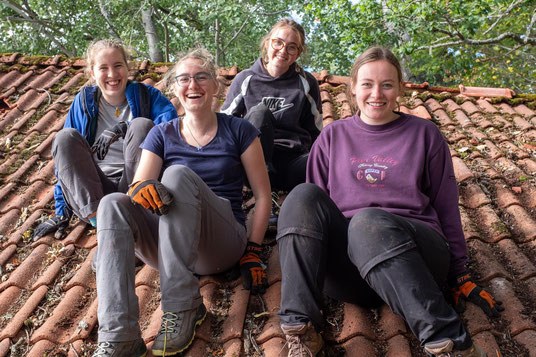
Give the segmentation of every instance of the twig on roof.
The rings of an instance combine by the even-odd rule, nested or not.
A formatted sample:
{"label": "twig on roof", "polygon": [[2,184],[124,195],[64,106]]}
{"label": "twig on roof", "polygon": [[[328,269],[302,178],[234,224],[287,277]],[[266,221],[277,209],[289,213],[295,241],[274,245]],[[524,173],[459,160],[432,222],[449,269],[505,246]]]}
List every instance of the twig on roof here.
{"label": "twig on roof", "polygon": [[261,351],[256,342],[251,333],[252,332],[248,330],[248,338],[251,344],[254,348],[258,354],[260,356],[264,356],[263,352]]}
{"label": "twig on roof", "polygon": [[262,311],[265,312],[266,310],[263,299],[262,298],[259,293],[257,296],[262,306]]}
{"label": "twig on roof", "polygon": [[70,347],[73,351],[76,356],[79,357],[80,357],[78,353],[74,347],[75,346],[71,343],[73,342],[69,343]]}
{"label": "twig on roof", "polygon": [[48,96],[48,101],[49,99],[47,106],[47,107],[50,106],[50,105],[52,101],[52,97],[49,91],[43,88],[36,88],[35,90],[39,92],[46,92]]}

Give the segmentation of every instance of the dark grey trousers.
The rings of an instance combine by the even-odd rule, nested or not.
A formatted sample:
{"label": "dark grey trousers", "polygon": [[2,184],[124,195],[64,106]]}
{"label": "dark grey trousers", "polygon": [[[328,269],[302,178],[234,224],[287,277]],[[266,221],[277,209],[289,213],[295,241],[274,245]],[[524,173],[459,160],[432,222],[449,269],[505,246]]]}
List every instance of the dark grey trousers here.
{"label": "dark grey trousers", "polygon": [[439,233],[423,224],[376,208],[370,208],[359,211],[348,221],[328,195],[314,184],[303,184],[296,187],[285,200],[280,212],[277,236],[282,273],[282,299],[279,314],[282,324],[300,324],[311,320],[318,330],[324,325],[321,307],[323,292],[335,299],[370,307],[386,302],[395,313],[403,317],[412,331],[423,344],[452,339],[456,349],[466,349],[472,344],[471,338],[454,309],[447,303],[438,284],[446,281],[450,257],[448,245]]}
{"label": "dark grey trousers", "polygon": [[149,131],[154,125],[154,121],[144,118],[136,118],[130,124],[124,139],[123,149],[125,166],[122,176],[110,178],[106,176],[94,161],[90,146],[84,137],[75,128],[64,128],[57,133],[53,142],[52,151],[58,178],[66,202],[76,215],[81,219],[89,223],[88,216],[97,211],[100,200],[108,193],[117,192],[126,192],[132,180],[141,155],[140,145]]}
{"label": "dark grey trousers", "polygon": [[304,153],[275,145],[274,146],[275,130],[273,123],[275,119],[270,110],[264,104],[260,103],[249,110],[244,118],[256,127],[261,132],[260,139],[270,179],[272,189],[279,189],[289,191],[299,184],[305,182],[306,174],[306,166],[308,157],[308,153]]}

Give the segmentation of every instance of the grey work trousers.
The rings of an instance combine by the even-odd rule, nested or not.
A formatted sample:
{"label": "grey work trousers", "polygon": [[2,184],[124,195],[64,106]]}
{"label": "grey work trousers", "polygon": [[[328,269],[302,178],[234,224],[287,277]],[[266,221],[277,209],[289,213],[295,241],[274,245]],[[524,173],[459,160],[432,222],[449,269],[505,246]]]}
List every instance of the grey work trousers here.
{"label": "grey work trousers", "polygon": [[124,139],[123,149],[124,157],[124,170],[122,175],[117,177],[107,177],[94,161],[91,149],[85,138],[75,128],[64,128],[57,133],[53,142],[52,151],[58,178],[66,203],[80,219],[89,223],[88,216],[97,211],[100,200],[108,193],[117,192],[126,192],[128,187],[132,180],[141,155],[140,145],[154,124],[152,120],[144,118],[137,118],[131,121]]}
{"label": "grey work trousers", "polygon": [[470,347],[472,340],[456,312],[446,301],[438,284],[446,282],[450,257],[448,245],[440,234],[424,224],[375,208],[360,210],[349,220],[345,217],[327,194],[314,184],[303,184],[296,187],[285,200],[280,212],[277,236],[282,274],[282,299],[279,314],[282,324],[301,324],[311,320],[318,330],[323,326],[321,307],[323,292],[336,299],[370,307],[386,302],[395,313],[403,317],[422,345],[447,339],[453,340],[456,349],[462,350]]}
{"label": "grey work trousers", "polygon": [[203,275],[221,272],[230,268],[241,258],[247,244],[246,229],[235,218],[229,201],[216,195],[199,176],[186,166],[175,165],[165,169],[161,182],[174,198],[167,215],[158,216],[138,205],[132,203],[128,195],[119,193],[109,194],[102,199],[97,212],[98,255],[96,259],[99,333],[99,341],[117,342],[134,340],[140,336],[138,299],[135,293],[135,255],[159,272],[163,311],[184,311],[198,307],[202,302],[198,279],[195,274]]}

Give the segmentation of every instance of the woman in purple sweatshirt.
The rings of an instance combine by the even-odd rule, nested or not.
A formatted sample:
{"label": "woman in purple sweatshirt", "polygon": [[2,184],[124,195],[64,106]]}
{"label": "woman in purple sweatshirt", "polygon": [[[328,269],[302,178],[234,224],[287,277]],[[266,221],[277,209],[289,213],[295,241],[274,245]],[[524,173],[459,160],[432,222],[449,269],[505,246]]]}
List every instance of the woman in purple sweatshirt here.
{"label": "woman in purple sweatshirt", "polygon": [[457,313],[446,301],[440,288],[447,281],[452,288],[455,306],[461,308],[466,299],[478,304],[488,315],[495,316],[503,309],[490,294],[475,285],[466,268],[467,250],[461,224],[456,183],[448,145],[434,122],[398,112],[398,97],[403,94],[401,65],[391,51],[380,47],[373,47],[364,52],[356,61],[351,72],[350,98],[357,110],[356,115],[333,123],[324,129],[312,147],[307,166],[307,183],[297,186],[287,197],[281,209],[277,235],[282,273],[282,298],[280,312],[281,326],[289,344],[289,355],[315,355],[322,349],[322,340],[318,332],[322,327],[321,301],[323,292],[332,298],[374,308],[384,302],[396,313],[403,317],[426,351],[432,355],[486,356],[485,352],[475,345]]}

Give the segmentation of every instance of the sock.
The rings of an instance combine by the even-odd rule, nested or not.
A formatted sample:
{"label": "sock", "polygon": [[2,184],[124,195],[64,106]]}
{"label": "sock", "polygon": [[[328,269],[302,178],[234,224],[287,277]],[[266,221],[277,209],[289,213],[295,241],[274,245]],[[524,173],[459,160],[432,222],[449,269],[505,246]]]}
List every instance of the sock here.
{"label": "sock", "polygon": [[89,216],[88,215],[88,219],[90,223],[94,228],[95,226],[96,228],[97,224],[96,212],[95,212]]}

